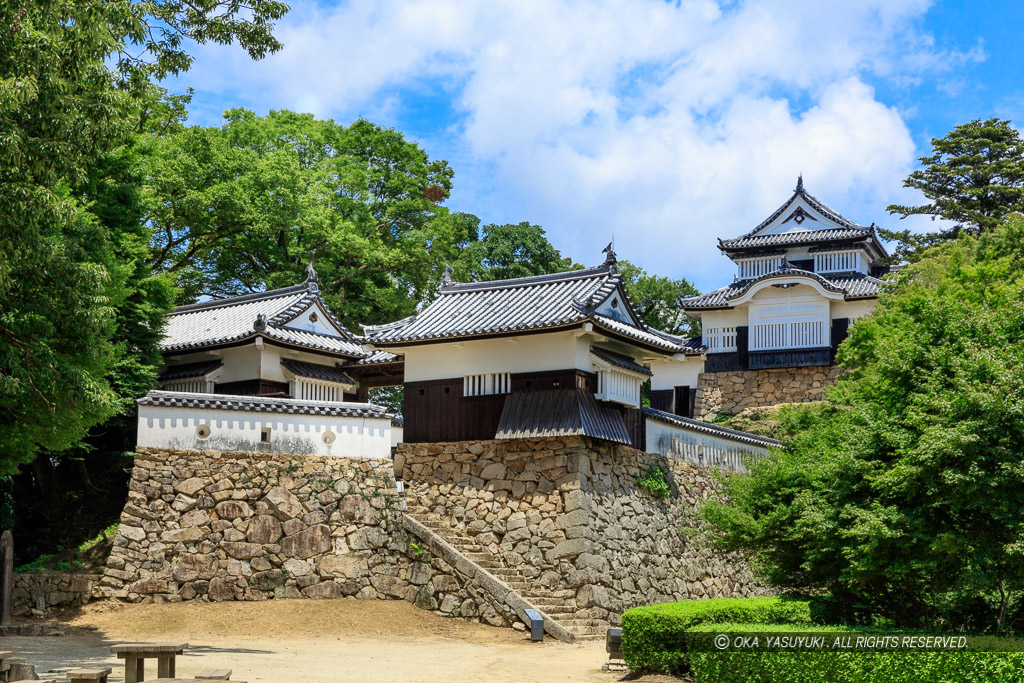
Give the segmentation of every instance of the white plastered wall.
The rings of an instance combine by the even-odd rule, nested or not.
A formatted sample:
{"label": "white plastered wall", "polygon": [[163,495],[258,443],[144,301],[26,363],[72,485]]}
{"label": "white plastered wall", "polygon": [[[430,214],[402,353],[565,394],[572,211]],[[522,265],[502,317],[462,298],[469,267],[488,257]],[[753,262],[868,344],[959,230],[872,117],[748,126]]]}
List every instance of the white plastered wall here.
{"label": "white plastered wall", "polygon": [[172,357],[175,363],[188,363],[206,360],[220,359],[223,364],[216,381],[222,383],[246,380],[259,379],[282,382],[288,381],[280,364],[281,358],[289,358],[306,362],[332,366],[339,360],[335,357],[286,349],[265,343],[258,345],[252,342],[245,345],[201,353],[186,354]]}
{"label": "white plastered wall", "polygon": [[722,437],[648,418],[645,422],[646,436],[646,448],[648,452],[683,461],[740,472],[746,471],[743,460],[750,456],[767,455],[768,448]]}
{"label": "white plastered wall", "polygon": [[632,357],[636,362],[643,364],[656,354],[607,338],[597,331],[589,332],[573,330],[489,339],[446,342],[413,346],[390,350],[405,354],[405,382],[425,381],[501,372],[520,373],[575,369],[593,372],[591,349],[595,346]]}
{"label": "white plastered wall", "polygon": [[548,371],[575,368],[590,370],[590,342],[576,336],[575,330],[558,332],[510,337],[429,344],[406,347],[400,351],[405,355],[405,381],[410,382],[454,378],[468,375],[503,372],[515,373]]}
{"label": "white plastered wall", "polygon": [[871,312],[878,301],[870,298],[869,300],[844,301],[836,301],[832,303],[831,315],[832,319],[847,318],[853,320],[864,316]]}
{"label": "white plastered wall", "polygon": [[704,370],[704,359],[699,355],[688,355],[684,359],[670,358],[659,360],[652,360],[649,367],[653,373],[651,380],[651,390],[657,390],[672,389],[677,386],[689,386],[696,389],[698,382],[698,375]]}
{"label": "white plastered wall", "polygon": [[[288,323],[284,327],[322,334],[335,337],[339,336],[337,329],[330,323],[327,314],[318,305],[314,305]],[[317,321],[310,320],[313,315],[316,315]]]}
{"label": "white plastered wall", "polygon": [[[304,415],[180,407],[139,405],[138,446],[175,449],[262,452],[382,459],[389,456],[392,445],[391,417],[363,417]],[[209,437],[200,439],[197,430],[202,424],[210,429]],[[262,428],[270,428],[270,442],[265,444],[261,440]],[[328,444],[323,437],[328,432],[334,433],[333,443]]]}

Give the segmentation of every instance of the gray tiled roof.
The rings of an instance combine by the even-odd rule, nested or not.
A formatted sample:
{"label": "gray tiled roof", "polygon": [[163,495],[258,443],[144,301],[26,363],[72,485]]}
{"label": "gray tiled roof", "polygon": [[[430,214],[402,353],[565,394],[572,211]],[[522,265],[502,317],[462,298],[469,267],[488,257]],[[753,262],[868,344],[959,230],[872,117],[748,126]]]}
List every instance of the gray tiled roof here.
{"label": "gray tiled roof", "polygon": [[706,349],[701,336],[699,336],[681,339],[684,353],[691,354],[698,354]]}
{"label": "gray tiled roof", "polygon": [[[240,341],[262,336],[288,345],[351,357],[362,357],[366,355],[354,336],[333,318],[319,296],[315,283],[309,282],[301,285],[254,294],[211,301],[179,307],[168,316],[161,348],[165,353],[189,351]],[[339,332],[337,336],[328,335],[284,327],[311,306],[319,303]]]}
{"label": "gray tiled roof", "polygon": [[343,367],[358,367],[374,365],[379,365],[404,362],[401,356],[385,351],[376,350],[364,357],[345,363]]}
{"label": "gray tiled roof", "polygon": [[[610,333],[670,352],[679,350],[679,343],[669,336],[651,329],[642,323],[631,309],[620,275],[614,265],[607,265],[578,271],[480,283],[450,283],[443,285],[436,299],[416,315],[390,324],[365,327],[367,341],[379,346],[399,346],[405,344],[499,335],[579,326],[588,321]],[[596,309],[616,291],[620,292],[626,308],[622,321],[596,313]]]}
{"label": "gray tiled roof", "polygon": [[710,423],[683,417],[646,407],[642,410],[648,419],[653,419],[718,437],[739,441],[745,443],[768,447],[782,448],[782,444],[778,440],[724,427]]}
{"label": "gray tiled roof", "polygon": [[739,280],[727,286],[705,294],[680,300],[680,304],[685,310],[730,307],[731,301],[741,296],[753,285],[764,280],[791,277],[796,275],[809,277],[817,281],[827,290],[844,293],[844,299],[871,298],[876,297],[885,284],[881,279],[859,273],[848,273],[823,275],[793,268],[782,268],[757,278]]}
{"label": "gray tiled roof", "polygon": [[205,361],[169,366],[164,369],[159,376],[159,381],[164,382],[182,379],[188,379],[204,377],[210,373],[222,367],[223,363],[220,359],[217,360]]}
{"label": "gray tiled roof", "polygon": [[617,367],[649,376],[653,375],[652,371],[627,356],[602,349],[591,347],[591,353],[601,359]]}
{"label": "gray tiled roof", "polygon": [[518,392],[513,392],[506,397],[496,433],[495,439],[515,439],[583,435],[625,444],[632,443],[622,413],[610,406],[598,402],[592,393],[579,388],[565,388]]}
{"label": "gray tiled roof", "polygon": [[[862,226],[846,218],[806,191],[801,176],[792,196],[767,218],[752,230],[736,238],[719,240],[719,247],[723,252],[793,247],[819,243],[853,242],[871,238],[871,245],[881,258],[888,255],[876,234],[874,225]],[[808,229],[768,235],[757,234],[790,209],[798,198],[802,198],[807,204],[834,225],[824,229]]]}
{"label": "gray tiled roof", "polygon": [[865,239],[872,236],[872,232],[867,229],[846,228],[842,229],[807,230],[757,236],[743,237],[722,241],[718,247],[725,251],[736,249],[767,247],[786,247],[803,245],[829,241]]}
{"label": "gray tiled roof", "polygon": [[340,402],[319,402],[304,400],[265,397],[157,391],[150,391],[147,395],[137,400],[138,405],[228,410],[235,411],[342,416],[392,418],[385,408],[368,403]]}
{"label": "gray tiled roof", "polygon": [[280,362],[281,366],[293,374],[302,377],[346,384],[356,384],[354,380],[338,367],[295,360],[294,359],[282,358]]}

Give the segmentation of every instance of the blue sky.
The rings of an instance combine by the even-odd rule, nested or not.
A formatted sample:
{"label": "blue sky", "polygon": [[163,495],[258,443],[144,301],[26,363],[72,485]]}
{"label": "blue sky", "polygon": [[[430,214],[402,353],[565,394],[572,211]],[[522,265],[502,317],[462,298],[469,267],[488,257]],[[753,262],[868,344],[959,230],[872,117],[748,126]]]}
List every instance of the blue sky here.
{"label": "blue sky", "polygon": [[168,85],[175,91],[193,87],[192,123],[218,126],[222,110],[239,105],[263,113],[274,108],[307,111],[345,124],[360,117],[400,129],[435,158],[448,159],[457,173],[450,208],[476,214],[485,222],[531,221],[545,227],[554,245],[580,263],[600,263],[600,249],[614,236],[618,254],[662,275],[689,277],[704,292],[731,281],[732,266],[715,249],[716,239],[748,231],[787,198],[802,171],[808,190],[855,222],[895,226],[885,206],[921,200],[901,184],[936,137],[967,120],[997,116],[1024,126],[1024,87],[1020,78],[1024,2],[974,0],[970,2],[770,0],[756,2],[629,0],[403,0],[320,3],[293,0],[291,13],[276,28],[285,50],[257,63],[236,47],[198,46],[192,71]]}

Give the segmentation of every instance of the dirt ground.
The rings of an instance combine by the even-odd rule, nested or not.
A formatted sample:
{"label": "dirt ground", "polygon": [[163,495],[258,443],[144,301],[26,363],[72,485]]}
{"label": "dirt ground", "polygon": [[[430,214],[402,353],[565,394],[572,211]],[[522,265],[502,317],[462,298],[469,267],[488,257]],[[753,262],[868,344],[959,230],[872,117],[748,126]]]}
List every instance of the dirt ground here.
{"label": "dirt ground", "polygon": [[[537,681],[573,681],[617,683],[625,674],[601,671],[606,660],[603,641],[569,645],[548,639],[543,643],[530,643],[525,633],[440,617],[400,601],[290,600],[263,602],[189,603],[153,605],[125,605],[118,603],[95,603],[60,621],[70,627],[64,636],[0,638],[0,650],[11,650],[36,665],[37,672],[61,672],[74,667],[102,665],[113,667],[112,683],[124,681],[124,666],[108,650],[113,643],[139,640],[186,641],[190,645],[177,662],[177,676],[191,679],[202,668],[232,668],[232,679],[253,682],[330,683],[337,681],[470,681],[486,683]],[[147,667],[147,678],[155,678],[155,663]],[[643,683],[652,683],[659,679],[645,677]]]}

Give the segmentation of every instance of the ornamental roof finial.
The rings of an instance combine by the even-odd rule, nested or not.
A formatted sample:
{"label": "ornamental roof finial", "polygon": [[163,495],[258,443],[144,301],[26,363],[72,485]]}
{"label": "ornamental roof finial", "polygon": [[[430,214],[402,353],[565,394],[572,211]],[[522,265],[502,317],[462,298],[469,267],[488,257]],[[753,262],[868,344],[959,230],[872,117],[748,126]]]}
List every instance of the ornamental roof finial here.
{"label": "ornamental roof finial", "polygon": [[605,266],[616,265],[617,259],[614,249],[613,250],[614,241],[612,241],[601,251],[607,255],[603,264]]}
{"label": "ornamental roof finial", "polygon": [[260,313],[262,314],[258,314],[254,323],[253,328],[256,331],[262,331],[266,330],[267,326],[267,315]]}
{"label": "ornamental roof finial", "polygon": [[448,286],[453,284],[453,274],[454,270],[450,264],[446,264],[444,273],[442,277],[442,286]]}
{"label": "ornamental roof finial", "polygon": [[306,282],[308,293],[318,293],[318,277],[314,267],[315,253],[315,249],[312,257],[306,268],[306,276],[307,274]]}
{"label": "ornamental roof finial", "polygon": [[802,176],[802,171],[798,176],[798,180],[795,192],[804,192],[804,188]]}

